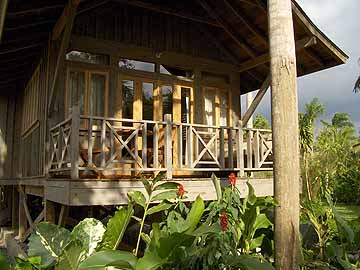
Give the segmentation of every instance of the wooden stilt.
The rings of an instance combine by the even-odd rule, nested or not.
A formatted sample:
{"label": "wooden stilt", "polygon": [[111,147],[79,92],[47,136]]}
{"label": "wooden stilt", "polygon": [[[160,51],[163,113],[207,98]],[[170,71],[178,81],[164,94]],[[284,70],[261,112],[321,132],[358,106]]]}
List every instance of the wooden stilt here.
{"label": "wooden stilt", "polygon": [[45,199],[44,210],[45,208],[45,221],[50,223],[55,224],[55,207],[54,203],[50,201]]}
{"label": "wooden stilt", "polygon": [[298,117],[297,81],[295,48],[291,0],[269,0],[268,3],[269,12],[268,16],[269,20],[269,33],[271,64],[271,85],[273,140],[274,158],[274,193],[279,205],[275,211],[275,264],[277,270],[283,269],[292,270],[299,269],[299,194],[300,190],[299,167]]}
{"label": "wooden stilt", "polygon": [[18,234],[18,238],[21,239],[22,239],[28,227],[26,215],[25,210],[23,206],[23,202],[26,201],[25,194],[22,189],[24,188],[21,186],[19,186],[19,202],[18,207],[19,205],[18,220],[19,227]]}
{"label": "wooden stilt", "polygon": [[11,208],[12,214],[11,220],[12,222],[12,229],[15,230],[18,228],[19,222],[19,201],[19,194],[17,190],[16,186],[13,186],[12,195],[12,210]]}

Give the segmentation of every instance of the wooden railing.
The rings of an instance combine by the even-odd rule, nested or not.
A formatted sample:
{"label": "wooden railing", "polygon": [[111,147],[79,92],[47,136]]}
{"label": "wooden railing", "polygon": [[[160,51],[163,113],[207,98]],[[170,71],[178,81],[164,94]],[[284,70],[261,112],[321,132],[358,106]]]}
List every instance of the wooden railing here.
{"label": "wooden railing", "polygon": [[165,115],[164,121],[152,121],[89,116],[80,115],[78,107],[74,107],[70,118],[59,124],[50,130],[51,142],[49,173],[55,175],[68,171],[72,178],[76,179],[80,177],[94,175],[99,178],[108,177],[116,177],[124,174],[133,175],[143,172],[165,171],[167,175],[167,179],[171,179],[174,173],[181,174],[181,171],[234,171],[242,175],[247,172],[272,170],[272,143],[270,130],[250,129],[237,127],[220,127],[195,124],[175,123],[171,121],[171,115]]}

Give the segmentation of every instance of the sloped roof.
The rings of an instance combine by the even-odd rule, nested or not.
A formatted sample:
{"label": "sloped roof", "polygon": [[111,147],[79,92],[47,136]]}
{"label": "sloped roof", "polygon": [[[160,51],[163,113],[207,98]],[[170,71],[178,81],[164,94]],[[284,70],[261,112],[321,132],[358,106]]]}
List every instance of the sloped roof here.
{"label": "sloped roof", "polygon": [[[208,25],[209,32],[232,60],[234,64],[238,66],[241,73],[241,83],[242,93],[258,89],[269,73],[268,53],[269,49],[266,0],[188,0],[178,1],[156,0],[83,0],[80,5],[78,13],[82,13],[103,4],[111,2],[118,2],[150,10],[184,18],[199,23]],[[9,0],[5,20],[2,39],[0,45],[0,91],[10,91],[24,85],[47,45],[48,38],[56,22],[59,18],[68,0]],[[293,11],[295,35],[298,47],[302,47],[306,44],[311,44],[311,46],[297,50],[297,63],[299,76],[308,74],[342,64],[347,60],[348,56],[340,49],[322,32],[316,26],[309,18],[297,3],[293,0]]]}

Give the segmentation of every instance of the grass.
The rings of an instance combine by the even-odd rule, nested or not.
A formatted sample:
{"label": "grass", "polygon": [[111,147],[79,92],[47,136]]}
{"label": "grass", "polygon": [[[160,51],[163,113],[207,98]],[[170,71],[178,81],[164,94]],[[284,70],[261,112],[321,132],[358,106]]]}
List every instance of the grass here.
{"label": "grass", "polygon": [[360,218],[360,205],[352,205],[339,203],[339,204],[336,205],[336,208],[338,212],[343,218],[349,222],[353,221]]}

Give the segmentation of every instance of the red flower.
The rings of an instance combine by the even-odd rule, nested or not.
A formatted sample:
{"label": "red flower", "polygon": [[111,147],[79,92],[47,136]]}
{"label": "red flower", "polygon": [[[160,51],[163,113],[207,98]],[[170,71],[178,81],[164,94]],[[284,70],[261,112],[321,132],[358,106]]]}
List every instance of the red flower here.
{"label": "red flower", "polygon": [[236,182],[236,175],[233,173],[232,172],[229,176],[229,181],[231,186],[235,186]]}
{"label": "red flower", "polygon": [[222,231],[227,231],[228,229],[228,217],[226,212],[221,212],[219,216],[220,218],[220,223]]}
{"label": "red flower", "polygon": [[177,193],[179,197],[183,197],[185,193],[184,186],[181,184],[179,184],[178,188],[178,192]]}

